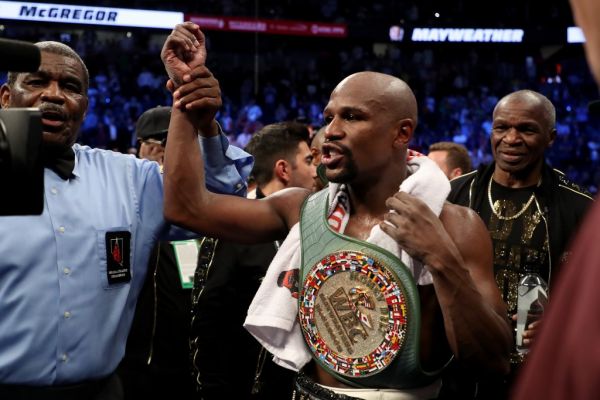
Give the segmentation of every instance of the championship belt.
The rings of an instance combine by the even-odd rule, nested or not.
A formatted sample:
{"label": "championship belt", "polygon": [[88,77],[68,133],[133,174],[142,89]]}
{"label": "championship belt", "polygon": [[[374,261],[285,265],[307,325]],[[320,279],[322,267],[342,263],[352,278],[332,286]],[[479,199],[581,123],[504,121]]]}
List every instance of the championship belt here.
{"label": "championship belt", "polygon": [[437,373],[430,374],[421,370],[419,358],[420,323],[420,304],[418,291],[411,273],[398,257],[375,245],[340,234],[332,230],[327,221],[328,190],[324,189],[308,198],[303,207],[300,224],[302,246],[301,291],[299,298],[299,318],[305,340],[316,362],[337,379],[352,386],[378,388],[405,388],[423,386],[435,380]]}

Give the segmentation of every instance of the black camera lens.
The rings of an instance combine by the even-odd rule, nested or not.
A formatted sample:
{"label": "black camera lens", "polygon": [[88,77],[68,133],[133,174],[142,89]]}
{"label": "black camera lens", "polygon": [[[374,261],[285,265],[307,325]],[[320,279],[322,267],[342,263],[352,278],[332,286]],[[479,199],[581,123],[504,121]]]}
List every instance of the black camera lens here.
{"label": "black camera lens", "polygon": [[39,110],[28,108],[12,108],[0,110],[0,177],[3,187],[10,188],[9,194],[0,196],[0,215],[40,215],[43,210],[43,180],[44,174],[41,156],[41,141],[42,133],[41,114]]}

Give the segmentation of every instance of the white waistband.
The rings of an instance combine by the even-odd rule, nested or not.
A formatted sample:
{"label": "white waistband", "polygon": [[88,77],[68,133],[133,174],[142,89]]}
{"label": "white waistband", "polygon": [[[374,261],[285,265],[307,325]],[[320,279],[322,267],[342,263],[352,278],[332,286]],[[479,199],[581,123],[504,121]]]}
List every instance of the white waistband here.
{"label": "white waistband", "polygon": [[417,388],[400,390],[396,389],[374,389],[346,388],[332,387],[319,384],[321,386],[338,394],[341,394],[366,400],[424,400],[437,398],[442,385],[441,378],[429,385]]}

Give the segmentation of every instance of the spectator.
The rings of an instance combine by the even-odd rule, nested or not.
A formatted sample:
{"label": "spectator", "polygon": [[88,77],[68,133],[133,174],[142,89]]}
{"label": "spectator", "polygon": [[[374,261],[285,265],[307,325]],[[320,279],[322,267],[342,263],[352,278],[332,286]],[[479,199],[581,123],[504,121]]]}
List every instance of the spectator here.
{"label": "spectator", "polygon": [[451,142],[438,142],[429,146],[429,150],[428,157],[435,161],[445,174],[450,180],[471,171],[471,162],[469,154],[466,148],[459,144]]}

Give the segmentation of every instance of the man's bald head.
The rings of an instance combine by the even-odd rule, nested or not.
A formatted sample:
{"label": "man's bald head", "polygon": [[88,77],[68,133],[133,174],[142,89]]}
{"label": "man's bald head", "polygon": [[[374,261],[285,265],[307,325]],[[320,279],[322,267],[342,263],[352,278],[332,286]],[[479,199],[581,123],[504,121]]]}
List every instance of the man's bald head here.
{"label": "man's bald head", "polygon": [[546,150],[551,147],[556,137],[555,120],[555,108],[548,99],[539,93],[527,90],[522,90],[510,94],[501,99],[496,106],[493,113],[492,131],[490,136],[490,140],[495,163],[494,177],[497,182],[506,186],[518,184],[523,187],[537,183],[543,167]]}
{"label": "man's bald head", "polygon": [[508,105],[517,103],[522,104],[522,107],[529,109],[539,109],[541,118],[538,122],[544,126],[548,130],[554,129],[556,118],[556,111],[554,106],[548,98],[537,92],[529,90],[521,90],[509,94],[505,96],[499,101],[494,109],[493,116],[497,115],[498,110]]}
{"label": "man's bald head", "polygon": [[[349,76],[340,82],[333,91],[323,113],[324,119],[327,124],[323,149],[322,163],[326,166],[326,175],[330,182],[361,184],[380,179],[387,169],[394,172],[390,176],[402,177],[406,172],[406,152],[416,126],[417,116],[417,106],[414,94],[405,82],[393,76],[374,72],[361,72]],[[395,178],[390,178],[396,184]]]}
{"label": "man's bald head", "polygon": [[417,123],[417,102],[414,94],[410,87],[402,80],[396,77],[386,74],[369,71],[364,71],[353,74],[347,77],[340,82],[333,91],[331,97],[333,97],[342,91],[350,91],[368,105],[373,105],[393,120],[410,119],[414,121],[413,129]]}

